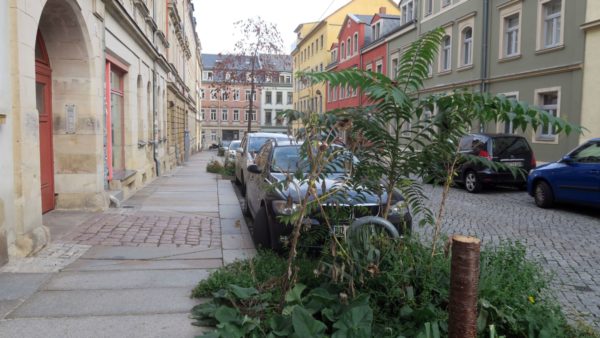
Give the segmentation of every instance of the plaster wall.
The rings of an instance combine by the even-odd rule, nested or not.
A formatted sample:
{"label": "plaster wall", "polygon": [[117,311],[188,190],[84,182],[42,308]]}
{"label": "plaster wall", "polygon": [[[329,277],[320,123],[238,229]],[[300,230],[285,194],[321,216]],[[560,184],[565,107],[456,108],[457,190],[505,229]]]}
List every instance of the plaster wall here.
{"label": "plaster wall", "polygon": [[[589,130],[580,135],[579,144],[595,137],[600,137],[600,109],[598,109],[597,98],[600,88],[600,63],[596,60],[600,60],[600,26],[587,29],[585,39],[585,56],[583,78],[583,89],[581,125]],[[596,1],[587,1],[587,7],[586,22],[592,22],[600,19],[600,2]]]}

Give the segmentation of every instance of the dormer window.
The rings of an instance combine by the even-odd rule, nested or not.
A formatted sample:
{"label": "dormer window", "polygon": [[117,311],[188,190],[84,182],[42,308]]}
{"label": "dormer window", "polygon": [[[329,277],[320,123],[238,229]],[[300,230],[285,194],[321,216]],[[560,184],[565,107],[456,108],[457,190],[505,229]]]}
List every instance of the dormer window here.
{"label": "dormer window", "polygon": [[400,6],[401,10],[402,24],[405,24],[414,20],[414,0],[405,0],[401,2]]}
{"label": "dormer window", "polygon": [[376,40],[380,38],[381,34],[381,22],[376,22],[372,27],[372,32],[373,40]]}

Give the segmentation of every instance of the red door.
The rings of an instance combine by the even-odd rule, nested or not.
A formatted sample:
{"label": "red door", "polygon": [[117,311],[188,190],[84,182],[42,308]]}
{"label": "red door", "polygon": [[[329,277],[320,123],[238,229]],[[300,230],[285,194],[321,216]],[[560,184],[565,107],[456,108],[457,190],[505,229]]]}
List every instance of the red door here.
{"label": "red door", "polygon": [[53,139],[52,116],[52,108],[51,75],[51,71],[49,61],[41,34],[38,33],[36,48],[36,103],[39,114],[39,131],[40,153],[40,166],[42,206],[42,212],[45,213],[54,209],[55,203],[53,156]]}

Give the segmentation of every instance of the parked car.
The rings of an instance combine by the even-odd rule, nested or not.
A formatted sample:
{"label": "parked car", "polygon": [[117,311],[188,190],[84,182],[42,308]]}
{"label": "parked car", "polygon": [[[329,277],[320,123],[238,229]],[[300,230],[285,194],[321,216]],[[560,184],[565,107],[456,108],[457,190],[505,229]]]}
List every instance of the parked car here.
{"label": "parked car", "polygon": [[254,157],[264,143],[270,139],[283,140],[289,140],[288,136],[284,134],[274,133],[247,133],[242,139],[240,147],[237,151],[236,155],[235,174],[235,178],[236,184],[240,185],[242,195],[245,195],[246,191],[246,186],[247,168],[249,165],[254,163]]}
{"label": "parked car", "polygon": [[235,163],[237,150],[241,147],[241,141],[239,140],[233,140],[229,145],[225,153],[225,163]]}
{"label": "parked car", "polygon": [[226,152],[229,146],[229,144],[233,141],[231,140],[223,140],[219,145],[217,156],[225,156],[225,152]]}
{"label": "parked car", "polygon": [[[292,226],[281,222],[279,216],[292,214],[300,202],[300,196],[305,196],[307,187],[300,184],[291,186],[287,190],[276,183],[285,181],[289,172],[294,173],[297,169],[308,170],[308,166],[303,164],[300,152],[302,146],[289,141],[271,140],[264,144],[257,155],[254,164],[249,165],[248,170],[245,213],[250,215],[254,220],[254,240],[256,245],[274,249],[280,249],[292,230]],[[351,190],[345,192],[346,200],[343,206],[338,205],[334,206],[336,198],[332,196],[325,198],[323,209],[334,208],[337,213],[344,215],[335,226],[348,225],[352,219],[364,216],[379,216],[384,209],[388,194],[376,195],[365,191],[359,192]],[[392,206],[388,219],[401,234],[409,232],[412,225],[412,218],[407,206],[399,192],[395,192],[392,201]],[[341,176],[346,174],[346,165],[331,165],[332,170],[327,173],[324,180],[325,191],[321,188],[317,192],[321,195],[328,192],[338,183]],[[311,228],[324,226],[320,208],[310,215]],[[323,187],[321,182],[316,186]]]}
{"label": "parked car", "polygon": [[600,207],[600,138],[595,138],[576,148],[558,161],[549,163],[530,171],[527,184],[528,193],[534,198],[536,205],[542,208],[552,207],[557,202],[565,202]]}
{"label": "parked car", "polygon": [[[476,134],[469,134],[461,138],[459,146],[459,151],[464,154],[479,156],[504,165],[518,168],[522,170],[523,175],[516,175],[509,170],[498,170],[488,167],[481,163],[476,163],[469,161],[460,164],[457,170],[457,176],[454,181],[463,185],[468,192],[473,193],[479,193],[485,186],[504,185],[510,185],[518,187],[522,189],[526,189],[526,175],[529,170],[536,167],[536,160],[533,152],[525,137],[508,134],[488,134],[478,133]],[[444,173],[446,170],[438,170]]]}

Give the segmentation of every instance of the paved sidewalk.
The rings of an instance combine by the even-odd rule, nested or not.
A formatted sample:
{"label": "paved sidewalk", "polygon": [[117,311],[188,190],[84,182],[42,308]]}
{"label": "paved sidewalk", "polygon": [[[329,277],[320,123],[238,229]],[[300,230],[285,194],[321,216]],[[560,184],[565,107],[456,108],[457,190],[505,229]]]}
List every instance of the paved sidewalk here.
{"label": "paved sidewalk", "polygon": [[187,164],[156,180],[123,203],[122,208],[109,210],[103,213],[63,212],[56,211],[44,216],[44,220],[51,230],[53,243],[34,257],[12,261],[0,270],[0,337],[192,337],[201,333],[202,329],[191,326],[189,311],[199,301],[189,298],[190,292],[196,283],[215,269],[235,260],[255,255],[255,250],[231,183],[205,171],[206,163],[214,156],[215,152],[205,152],[193,156]]}

